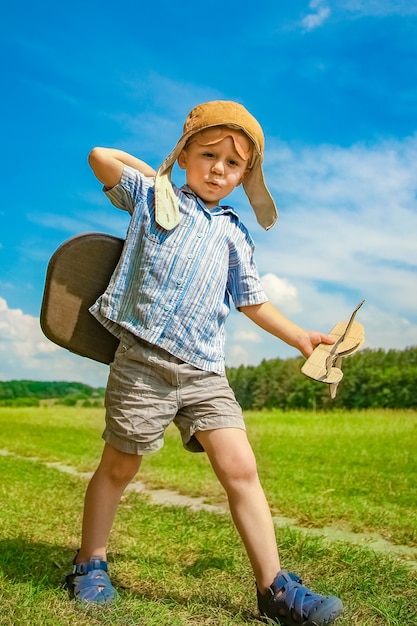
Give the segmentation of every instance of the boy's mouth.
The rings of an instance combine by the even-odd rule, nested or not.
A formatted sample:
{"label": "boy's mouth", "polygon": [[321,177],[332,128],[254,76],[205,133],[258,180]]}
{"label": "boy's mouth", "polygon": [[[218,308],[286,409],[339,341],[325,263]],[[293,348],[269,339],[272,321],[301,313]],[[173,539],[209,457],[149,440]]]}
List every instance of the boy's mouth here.
{"label": "boy's mouth", "polygon": [[215,180],[210,180],[212,181],[208,181],[208,185],[212,187],[219,188],[221,187],[220,182]]}

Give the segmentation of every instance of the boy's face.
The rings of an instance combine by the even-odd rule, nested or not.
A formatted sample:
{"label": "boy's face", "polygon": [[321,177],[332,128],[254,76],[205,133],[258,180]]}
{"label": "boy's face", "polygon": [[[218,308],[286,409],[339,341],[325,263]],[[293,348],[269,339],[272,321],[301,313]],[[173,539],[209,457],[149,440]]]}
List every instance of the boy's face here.
{"label": "boy's face", "polygon": [[[208,209],[218,206],[219,202],[228,195],[243,181],[252,152],[251,142],[243,132],[233,130],[234,139],[229,135],[224,137],[217,141],[202,145],[201,141],[207,141],[202,132],[203,137],[192,137],[185,149],[181,152],[178,158],[178,165],[186,171],[186,183],[204,202]],[[204,134],[209,135],[206,130]]]}

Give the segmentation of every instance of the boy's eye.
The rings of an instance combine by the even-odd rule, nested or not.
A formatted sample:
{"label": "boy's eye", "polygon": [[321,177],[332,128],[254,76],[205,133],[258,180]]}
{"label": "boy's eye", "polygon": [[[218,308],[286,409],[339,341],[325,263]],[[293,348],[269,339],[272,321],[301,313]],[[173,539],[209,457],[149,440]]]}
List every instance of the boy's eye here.
{"label": "boy's eye", "polygon": [[237,161],[233,160],[229,160],[229,165],[233,166],[234,167],[239,165],[239,163]]}

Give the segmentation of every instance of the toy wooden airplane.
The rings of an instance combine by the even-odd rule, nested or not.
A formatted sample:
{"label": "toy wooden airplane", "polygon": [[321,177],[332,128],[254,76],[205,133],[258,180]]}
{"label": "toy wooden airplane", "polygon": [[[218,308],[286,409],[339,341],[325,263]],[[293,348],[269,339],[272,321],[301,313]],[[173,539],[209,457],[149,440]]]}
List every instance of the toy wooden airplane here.
{"label": "toy wooden airplane", "polygon": [[342,363],[343,358],[356,352],[364,343],[364,329],[362,325],[354,320],[357,312],[366,300],[362,300],[358,305],[353,312],[348,322],[340,322],[330,331],[329,336],[334,339],[335,343],[331,345],[320,343],[314,350],[303,366],[301,370],[305,375],[315,380],[329,384],[331,398],[335,398],[338,385],[343,378]]}

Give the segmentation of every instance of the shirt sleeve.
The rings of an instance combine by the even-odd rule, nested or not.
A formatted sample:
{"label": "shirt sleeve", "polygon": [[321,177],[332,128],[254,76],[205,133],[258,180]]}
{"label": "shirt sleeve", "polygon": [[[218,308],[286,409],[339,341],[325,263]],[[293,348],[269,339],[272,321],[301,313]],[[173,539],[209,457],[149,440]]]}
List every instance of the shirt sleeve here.
{"label": "shirt sleeve", "polygon": [[268,299],[262,285],[254,256],[255,247],[252,239],[247,231],[241,230],[239,239],[236,244],[232,248],[230,252],[229,271],[228,276],[227,287],[236,308],[265,303]]}
{"label": "shirt sleeve", "polygon": [[122,174],[120,182],[114,187],[109,189],[104,186],[103,190],[114,206],[128,212],[132,215],[136,207],[147,199],[151,189],[153,190],[154,179],[146,177],[138,171],[130,167],[125,165]]}

